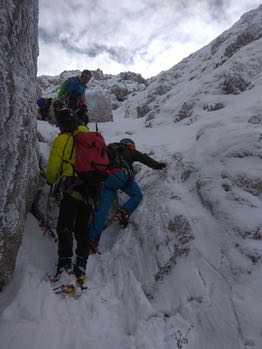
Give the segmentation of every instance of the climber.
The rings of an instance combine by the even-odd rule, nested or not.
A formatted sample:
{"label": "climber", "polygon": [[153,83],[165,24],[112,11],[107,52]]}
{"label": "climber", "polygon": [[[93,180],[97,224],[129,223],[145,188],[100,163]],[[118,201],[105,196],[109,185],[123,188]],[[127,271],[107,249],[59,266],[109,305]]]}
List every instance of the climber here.
{"label": "climber", "polygon": [[133,162],[137,161],[153,169],[158,169],[160,170],[166,168],[166,164],[163,162],[158,162],[147,155],[137,151],[134,141],[128,138],[124,138],[118,143],[113,143],[106,146],[110,161],[109,170],[110,175],[106,179],[101,193],[100,204],[96,211],[95,220],[90,226],[88,235],[89,237],[89,241],[90,253],[96,253],[97,251],[98,243],[102,232],[105,228],[108,215],[113,202],[116,198],[118,189],[120,190],[128,195],[129,198],[122,207],[118,209],[114,217],[122,227],[126,227],[128,224],[129,218],[141,201],[143,196],[140,188],[135,179],[135,174],[133,166]]}
{"label": "climber", "polygon": [[[84,184],[76,175],[74,169],[74,160],[75,156],[74,141],[74,136],[80,133],[85,133],[89,131],[83,120],[79,120],[72,114],[70,110],[65,108],[57,112],[57,124],[61,132],[55,139],[52,146],[49,157],[47,171],[47,178],[48,184],[54,188],[53,194],[62,193],[59,215],[57,226],[58,246],[58,258],[57,269],[55,277],[58,281],[63,272],[68,273],[73,272],[78,282],[83,283],[85,279],[85,272],[87,260],[89,252],[89,247],[86,232],[88,226],[91,209],[88,201],[86,198],[86,189]],[[72,269],[73,243],[73,232],[76,240],[76,260]]]}
{"label": "climber", "polygon": [[92,73],[88,70],[83,70],[80,76],[75,76],[71,77],[64,81],[60,87],[57,98],[58,101],[63,102],[65,106],[73,110],[78,109],[81,105],[85,104],[85,99],[84,97],[87,86],[86,86],[89,81],[90,81],[92,77]]}
{"label": "climber", "polygon": [[38,112],[41,118],[41,120],[48,121],[49,117],[50,108],[52,103],[52,98],[48,98],[40,97],[37,100]]}

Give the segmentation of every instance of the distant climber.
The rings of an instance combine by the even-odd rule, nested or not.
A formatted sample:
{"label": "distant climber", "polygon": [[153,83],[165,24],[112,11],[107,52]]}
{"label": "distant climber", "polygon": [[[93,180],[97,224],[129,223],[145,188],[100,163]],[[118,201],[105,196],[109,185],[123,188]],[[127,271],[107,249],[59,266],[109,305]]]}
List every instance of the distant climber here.
{"label": "distant climber", "polygon": [[166,168],[166,163],[157,161],[145,154],[138,151],[133,140],[128,138],[120,140],[120,143],[112,143],[107,146],[110,161],[109,170],[109,175],[105,181],[104,184],[101,195],[100,204],[96,212],[94,224],[93,222],[90,227],[88,234],[89,238],[89,246],[92,253],[96,253],[101,234],[106,225],[106,223],[111,206],[117,195],[117,191],[120,190],[128,195],[129,199],[124,204],[115,214],[114,219],[119,221],[119,223],[122,227],[126,227],[128,224],[129,218],[140,203],[143,197],[141,189],[135,180],[135,172],[133,166],[133,162],[137,161],[153,169],[157,169],[161,170]]}
{"label": "distant climber", "polygon": [[71,77],[64,81],[60,87],[57,97],[58,100],[63,102],[65,106],[69,108],[74,110],[85,103],[85,99],[84,97],[87,86],[86,86],[89,81],[90,81],[92,77],[92,73],[88,70],[83,70],[80,76],[75,76]]}
{"label": "distant climber", "polygon": [[37,100],[38,112],[41,119],[41,120],[48,121],[49,119],[49,115],[52,102],[52,98],[48,98],[40,97]]}

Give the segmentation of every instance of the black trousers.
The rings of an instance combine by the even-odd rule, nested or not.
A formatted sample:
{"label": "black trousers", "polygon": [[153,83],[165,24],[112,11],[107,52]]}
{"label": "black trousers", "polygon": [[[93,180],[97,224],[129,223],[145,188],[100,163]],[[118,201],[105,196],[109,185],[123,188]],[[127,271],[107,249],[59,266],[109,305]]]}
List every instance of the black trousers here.
{"label": "black trousers", "polygon": [[76,255],[82,257],[87,258],[89,253],[88,240],[88,227],[91,211],[90,207],[89,207],[81,201],[74,198],[68,194],[64,194],[64,197],[61,202],[59,215],[57,227],[58,243],[58,257],[73,257],[73,235],[76,240]]}

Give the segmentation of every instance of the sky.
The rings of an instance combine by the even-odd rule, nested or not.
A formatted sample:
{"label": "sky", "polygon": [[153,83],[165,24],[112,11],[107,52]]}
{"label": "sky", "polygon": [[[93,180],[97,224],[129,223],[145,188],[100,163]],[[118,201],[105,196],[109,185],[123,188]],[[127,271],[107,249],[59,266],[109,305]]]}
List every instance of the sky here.
{"label": "sky", "polygon": [[170,68],[187,56],[207,44],[237,21],[243,13],[256,7],[261,4],[261,0],[72,0],[39,0],[39,44],[38,75],[57,75],[66,70],[99,69],[108,74],[117,74],[123,71],[130,71],[141,73],[143,77],[148,78]]}

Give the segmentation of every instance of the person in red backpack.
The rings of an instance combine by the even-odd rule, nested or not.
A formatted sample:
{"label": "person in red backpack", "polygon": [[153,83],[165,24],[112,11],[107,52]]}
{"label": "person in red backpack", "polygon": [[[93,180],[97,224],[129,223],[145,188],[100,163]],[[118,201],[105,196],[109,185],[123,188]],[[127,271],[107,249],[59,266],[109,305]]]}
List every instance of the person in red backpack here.
{"label": "person in red backpack", "polygon": [[[85,195],[85,187],[76,175],[74,167],[75,157],[74,136],[89,132],[88,126],[79,125],[79,120],[72,114],[70,110],[65,108],[60,110],[56,115],[58,128],[60,128],[60,132],[53,142],[49,157],[47,171],[47,178],[48,184],[57,187],[62,194],[59,216],[57,225],[58,247],[58,260],[55,278],[59,279],[63,272],[68,273],[74,273],[78,281],[84,280],[87,260],[89,253],[89,246],[86,232],[89,222],[91,209]],[[73,250],[73,236],[76,240],[76,259],[74,265],[72,264]]]}
{"label": "person in red backpack", "polygon": [[133,140],[128,138],[124,138],[118,143],[109,144],[107,147],[110,161],[109,168],[109,175],[105,181],[101,194],[100,204],[96,212],[95,221],[90,225],[88,234],[89,238],[89,246],[92,253],[96,253],[97,251],[98,243],[102,232],[106,226],[106,223],[111,206],[117,195],[117,191],[120,190],[128,195],[129,199],[124,204],[121,208],[119,208],[114,217],[119,222],[122,227],[126,227],[130,216],[142,201],[143,195],[139,185],[135,180],[135,173],[133,167],[133,163],[136,161],[141,163],[153,169],[163,170],[166,166],[165,162],[159,162],[144,154],[138,151]]}

